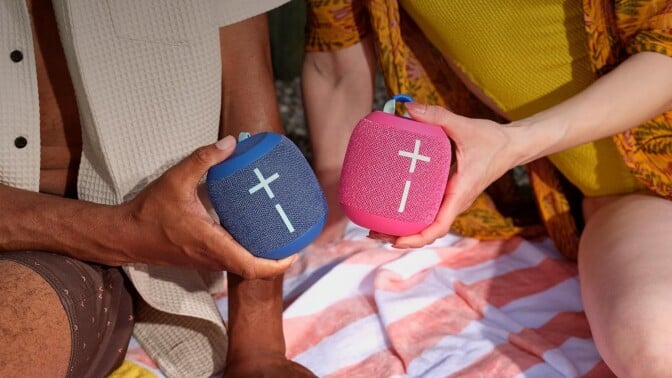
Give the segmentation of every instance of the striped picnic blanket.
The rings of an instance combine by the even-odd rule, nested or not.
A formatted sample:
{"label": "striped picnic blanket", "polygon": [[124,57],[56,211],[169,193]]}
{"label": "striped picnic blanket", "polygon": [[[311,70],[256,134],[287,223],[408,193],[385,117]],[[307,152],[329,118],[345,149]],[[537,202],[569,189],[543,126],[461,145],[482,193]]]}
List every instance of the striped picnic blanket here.
{"label": "striped picnic blanket", "polygon": [[[582,306],[576,264],[563,259],[548,240],[532,242],[517,238],[504,241],[481,241],[449,235],[422,249],[400,251],[366,237],[366,231],[350,223],[343,241],[322,248],[308,247],[286,276],[284,294],[287,307],[283,315],[288,357],[304,365],[322,377],[614,377],[596,351]],[[161,373],[133,340],[127,355],[127,366],[142,366],[155,376],[162,377]],[[217,297],[218,306],[226,320],[226,293]]]}

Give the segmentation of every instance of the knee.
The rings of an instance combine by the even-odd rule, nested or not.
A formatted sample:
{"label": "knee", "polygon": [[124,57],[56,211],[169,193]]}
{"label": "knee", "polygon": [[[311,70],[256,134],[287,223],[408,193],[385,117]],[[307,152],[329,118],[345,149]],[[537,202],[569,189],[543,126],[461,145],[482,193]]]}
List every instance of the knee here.
{"label": "knee", "polygon": [[650,377],[672,377],[672,373],[669,368],[672,361],[672,357],[669,356],[669,351],[655,348],[645,348],[645,349],[635,353],[623,362],[622,370],[623,374],[618,374],[619,376],[631,378]]}
{"label": "knee", "polygon": [[655,377],[672,377],[672,372],[669,367],[672,366],[672,355],[669,350],[672,345],[672,335],[661,328],[655,335],[643,332],[632,339],[637,341],[630,342],[620,348],[620,351],[615,350],[615,355],[610,358],[614,361],[606,361],[612,368],[617,376],[626,378]]}

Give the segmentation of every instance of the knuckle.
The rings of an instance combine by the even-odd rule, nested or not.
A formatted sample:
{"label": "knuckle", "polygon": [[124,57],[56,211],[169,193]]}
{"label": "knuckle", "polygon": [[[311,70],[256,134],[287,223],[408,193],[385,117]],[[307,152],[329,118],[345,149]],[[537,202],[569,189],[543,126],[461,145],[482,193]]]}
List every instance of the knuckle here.
{"label": "knuckle", "polygon": [[195,246],[194,247],[194,253],[198,256],[207,256],[212,255],[211,250],[205,241],[197,241]]}
{"label": "knuckle", "polygon": [[257,275],[256,270],[253,264],[247,264],[244,265],[240,274],[245,279],[250,280],[258,278]]}
{"label": "knuckle", "polygon": [[192,157],[195,162],[200,165],[207,166],[211,165],[210,164],[210,158],[209,150],[207,146],[203,146],[198,148],[192,153]]}
{"label": "knuckle", "polygon": [[443,107],[436,105],[428,105],[427,108],[427,113],[434,117],[441,117],[446,115],[447,114],[447,110]]}
{"label": "knuckle", "polygon": [[435,114],[439,114],[441,112],[445,110],[443,107],[436,105],[427,105],[427,111]]}

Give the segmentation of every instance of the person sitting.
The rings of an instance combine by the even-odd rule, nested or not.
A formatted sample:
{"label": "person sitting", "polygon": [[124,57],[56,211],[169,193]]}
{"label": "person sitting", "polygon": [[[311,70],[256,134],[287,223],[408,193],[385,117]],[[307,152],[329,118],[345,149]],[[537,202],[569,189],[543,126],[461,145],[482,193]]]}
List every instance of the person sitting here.
{"label": "person sitting", "polygon": [[[599,353],[616,375],[625,377],[668,376],[670,332],[667,316],[671,306],[665,298],[672,285],[666,274],[672,267],[669,256],[672,198],[670,139],[672,126],[672,41],[672,1],[617,2],[606,0],[486,3],[477,1],[401,0],[353,0],[334,4],[308,0],[307,52],[302,75],[306,112],[318,168],[328,180],[336,181],[352,126],[370,111],[376,70],[380,68],[389,94],[406,93],[416,100],[405,108],[415,120],[441,126],[455,145],[456,166],[448,184],[442,206],[434,223],[418,234],[394,239],[396,248],[422,247],[451,231],[476,238],[506,238],[521,232],[497,212],[483,193],[488,186],[515,167],[526,166],[545,228],[560,252],[578,262],[584,307]],[[580,194],[577,202],[567,195],[574,188]]]}
{"label": "person sitting", "polygon": [[[232,154],[238,132],[282,131],[274,90],[265,12],[285,1],[244,3],[237,1],[166,2],[37,0],[1,0],[0,5],[0,51],[0,190],[0,340],[0,376],[100,376],[106,376],[122,362],[132,333],[168,377],[207,377],[223,371],[230,376],[271,373],[290,376],[314,376],[307,369],[286,359],[282,323],[282,273],[294,262],[292,257],[278,261],[256,258],[241,246],[211,217],[197,190],[206,171]],[[222,270],[227,272],[230,298],[228,332],[209,292],[223,282]]]}

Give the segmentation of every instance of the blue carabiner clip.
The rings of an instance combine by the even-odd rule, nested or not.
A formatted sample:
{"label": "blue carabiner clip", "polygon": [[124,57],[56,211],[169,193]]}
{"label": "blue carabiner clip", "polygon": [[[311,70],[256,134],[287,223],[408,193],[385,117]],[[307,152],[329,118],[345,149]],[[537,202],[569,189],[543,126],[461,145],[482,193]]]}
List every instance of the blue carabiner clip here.
{"label": "blue carabiner clip", "polygon": [[[384,104],[383,108],[383,112],[391,114],[395,114],[396,110],[396,103],[398,102],[405,103],[409,102],[413,102],[412,96],[405,94],[396,94]],[[406,112],[402,115],[407,118],[410,118],[409,114]]]}

